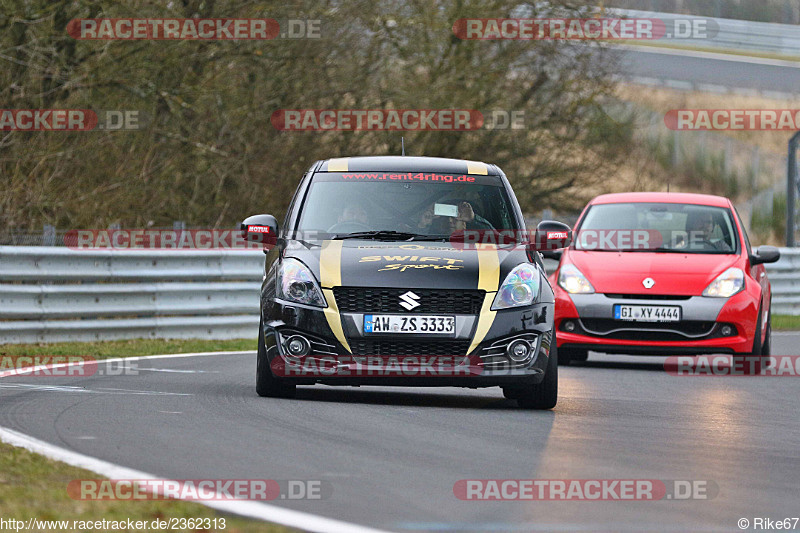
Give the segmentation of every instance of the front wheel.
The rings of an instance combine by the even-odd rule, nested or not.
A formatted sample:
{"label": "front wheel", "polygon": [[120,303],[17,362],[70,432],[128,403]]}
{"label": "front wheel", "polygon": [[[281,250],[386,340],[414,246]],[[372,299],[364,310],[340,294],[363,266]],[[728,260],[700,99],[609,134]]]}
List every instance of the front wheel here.
{"label": "front wheel", "polygon": [[516,394],[516,398],[519,406],[524,409],[528,409],[545,410],[554,408],[557,402],[558,384],[558,353],[555,336],[555,332],[552,333],[552,342],[545,372],[545,377],[541,383],[527,386]]}
{"label": "front wheel", "polygon": [[296,385],[281,379],[276,378],[273,374],[271,370],[264,339],[262,323],[259,324],[257,361],[256,376],[256,391],[259,396],[264,397],[287,398],[293,398],[296,393]]}
{"label": "front wheel", "polygon": [[771,349],[771,316],[768,315],[765,338],[762,344],[761,338],[761,316],[762,310],[760,306],[757,316],[758,321],[754,337],[753,346],[750,354],[734,355],[734,363],[737,368],[741,368],[745,375],[759,375],[768,362]]}
{"label": "front wheel", "polygon": [[588,350],[569,348],[560,348],[558,356],[558,364],[562,366],[568,366],[574,362],[585,362],[588,358]]}

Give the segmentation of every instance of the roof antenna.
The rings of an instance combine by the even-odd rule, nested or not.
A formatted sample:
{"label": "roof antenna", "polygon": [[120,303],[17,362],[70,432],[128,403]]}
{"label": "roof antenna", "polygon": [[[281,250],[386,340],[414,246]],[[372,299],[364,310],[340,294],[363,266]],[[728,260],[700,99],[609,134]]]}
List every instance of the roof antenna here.
{"label": "roof antenna", "polygon": [[404,141],[404,137],[401,136],[401,155],[404,156],[405,156]]}
{"label": "roof antenna", "polygon": [[670,185],[668,181],[667,184],[667,193],[671,192],[669,190]]}

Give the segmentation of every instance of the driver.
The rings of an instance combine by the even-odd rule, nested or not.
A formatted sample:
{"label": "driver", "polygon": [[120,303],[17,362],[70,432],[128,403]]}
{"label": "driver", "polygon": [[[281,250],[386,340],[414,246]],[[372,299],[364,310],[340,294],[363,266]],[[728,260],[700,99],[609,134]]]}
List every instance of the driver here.
{"label": "driver", "polygon": [[715,249],[720,248],[710,240],[715,228],[715,225],[712,214],[708,212],[701,212],[690,212],[687,217],[686,224],[686,231],[689,236],[689,241],[692,247],[698,246],[702,248],[706,248],[711,247]]}
{"label": "driver", "polygon": [[429,208],[431,221],[427,226],[423,226],[423,221],[426,221],[427,211],[422,215],[419,227],[426,229],[431,228],[435,234],[454,233],[458,231],[473,230],[490,230],[494,229],[491,223],[479,215],[476,214],[471,204],[466,201],[462,201],[458,206],[457,217],[445,216],[433,216],[433,205]]}
{"label": "driver", "polygon": [[347,205],[337,219],[338,223],[354,222],[366,225],[368,222],[367,212],[359,205]]}

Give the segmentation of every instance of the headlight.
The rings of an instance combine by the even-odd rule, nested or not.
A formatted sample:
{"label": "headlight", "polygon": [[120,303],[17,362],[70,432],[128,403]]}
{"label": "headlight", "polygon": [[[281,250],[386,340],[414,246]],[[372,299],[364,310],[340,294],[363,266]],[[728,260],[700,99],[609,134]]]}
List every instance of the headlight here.
{"label": "headlight", "polygon": [[713,297],[726,298],[738,293],[744,289],[744,273],[740,268],[731,267],[718,276],[703,292],[702,295],[708,297]]}
{"label": "headlight", "polygon": [[491,307],[492,310],[504,309],[508,308],[531,305],[538,298],[540,287],[540,275],[538,269],[532,264],[525,263],[518,266],[510,272],[503,283],[500,287]]}
{"label": "headlight", "polygon": [[595,292],[594,288],[588,280],[578,268],[571,264],[566,264],[559,270],[558,285],[570,294],[591,294]]}
{"label": "headlight", "polygon": [[304,264],[297,260],[289,258],[284,261],[278,276],[278,297],[288,301],[309,305],[321,307],[327,307],[327,304],[318,285],[310,271]]}

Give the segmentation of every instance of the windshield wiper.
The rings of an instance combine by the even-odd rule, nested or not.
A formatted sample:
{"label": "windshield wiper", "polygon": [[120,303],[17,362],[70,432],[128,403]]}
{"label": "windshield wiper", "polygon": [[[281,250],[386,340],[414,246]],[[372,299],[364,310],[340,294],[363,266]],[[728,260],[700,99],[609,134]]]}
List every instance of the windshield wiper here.
{"label": "windshield wiper", "polygon": [[604,252],[616,253],[686,253],[686,250],[682,249],[677,249],[662,247],[657,247],[655,248],[621,248],[617,249],[609,248],[576,248],[577,251]]}
{"label": "windshield wiper", "polygon": [[657,247],[655,248],[629,249],[621,250],[620,251],[628,252],[641,253],[647,252],[652,253],[692,253],[692,251],[685,249],[680,249],[661,247]]}
{"label": "windshield wiper", "polygon": [[429,236],[407,232],[401,232],[390,230],[377,230],[373,231],[356,232],[343,234],[337,234],[332,237],[333,240],[352,239],[359,239],[392,240],[410,240],[418,238],[423,239]]}

